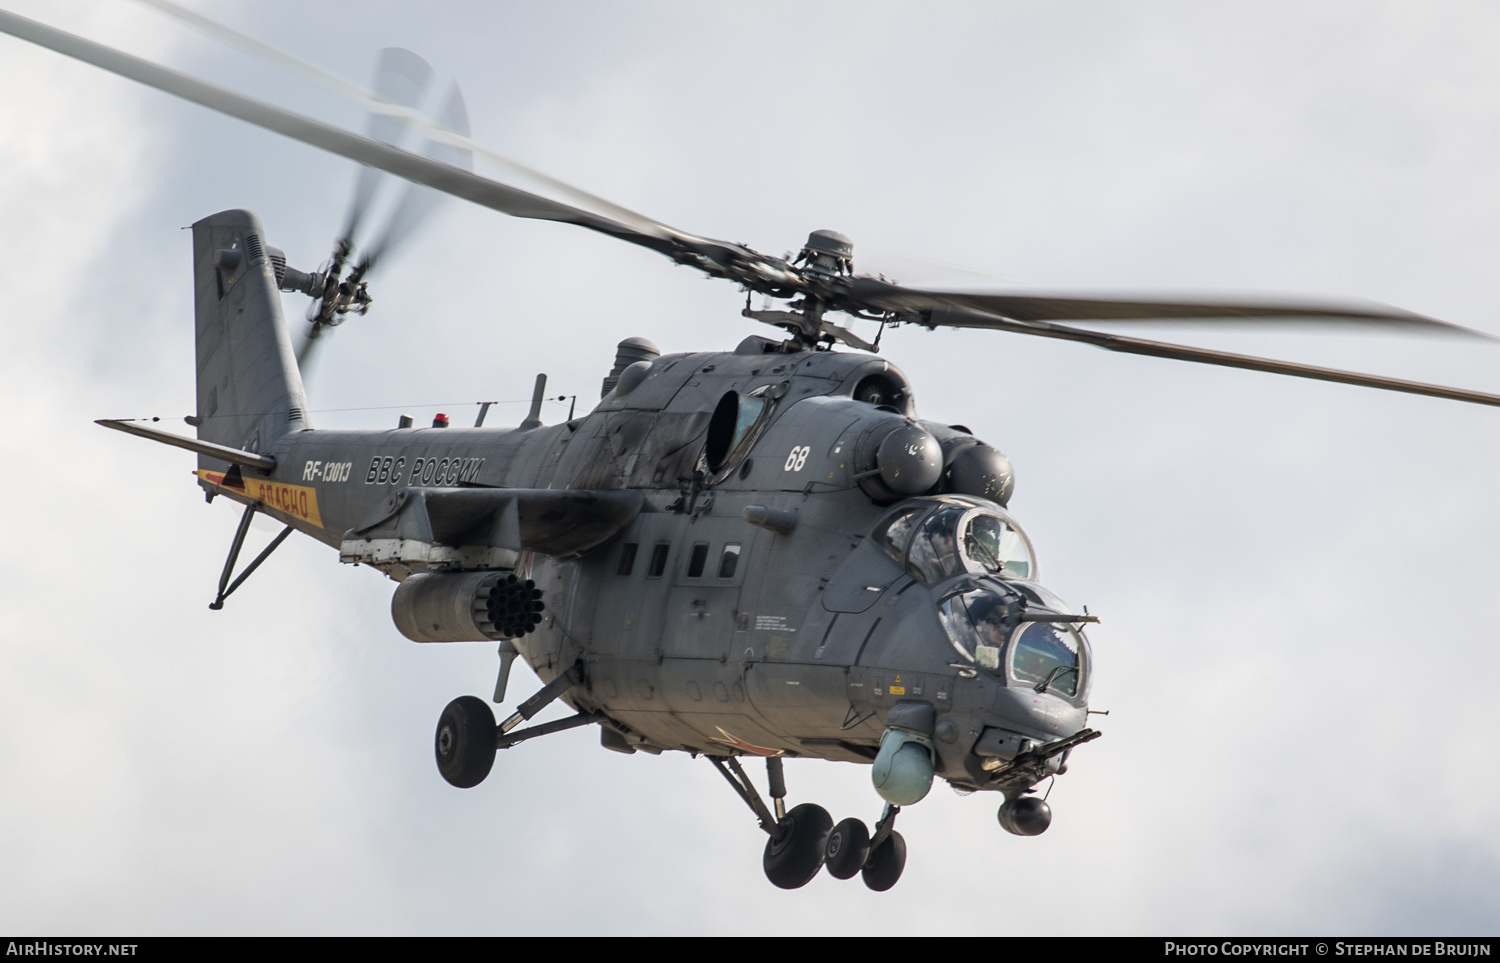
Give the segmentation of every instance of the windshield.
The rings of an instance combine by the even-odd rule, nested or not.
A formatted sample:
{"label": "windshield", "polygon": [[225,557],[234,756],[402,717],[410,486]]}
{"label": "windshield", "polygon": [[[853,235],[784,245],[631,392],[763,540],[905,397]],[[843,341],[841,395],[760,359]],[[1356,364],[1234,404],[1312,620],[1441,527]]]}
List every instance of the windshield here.
{"label": "windshield", "polygon": [[963,552],[970,571],[978,570],[1008,578],[1027,579],[1031,577],[1033,567],[1029,548],[1020,532],[1006,520],[991,514],[976,514],[965,522],[962,542]]}
{"label": "windshield", "polygon": [[1010,669],[1012,677],[1021,682],[1045,687],[1071,696],[1077,695],[1080,674],[1078,637],[1071,628],[1059,623],[1029,622],[1020,624],[1015,633],[1010,656]]}
{"label": "windshield", "polygon": [[953,505],[940,508],[924,520],[911,540],[907,563],[908,572],[928,585],[965,572],[978,575],[992,575],[1008,579],[1032,579],[1036,577],[1035,564],[1028,541],[1012,520],[992,510]]}

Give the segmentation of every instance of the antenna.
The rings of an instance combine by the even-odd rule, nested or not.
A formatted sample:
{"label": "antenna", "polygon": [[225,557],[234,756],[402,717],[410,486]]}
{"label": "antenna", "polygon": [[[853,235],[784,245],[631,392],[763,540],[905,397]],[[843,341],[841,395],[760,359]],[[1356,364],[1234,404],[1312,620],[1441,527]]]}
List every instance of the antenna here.
{"label": "antenna", "polygon": [[541,426],[540,414],[546,388],[547,374],[539,373],[536,377],[529,413],[524,421],[518,427],[523,430],[533,429]]}

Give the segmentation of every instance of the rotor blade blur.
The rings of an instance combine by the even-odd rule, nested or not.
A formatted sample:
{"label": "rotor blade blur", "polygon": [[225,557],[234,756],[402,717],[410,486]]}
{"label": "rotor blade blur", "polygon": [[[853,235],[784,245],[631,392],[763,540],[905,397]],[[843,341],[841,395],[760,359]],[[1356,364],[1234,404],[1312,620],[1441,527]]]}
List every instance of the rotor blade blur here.
{"label": "rotor blade blur", "polygon": [[650,234],[605,217],[401,150],[171,70],[0,9],[0,31],[197,104],[338,155],[360,162],[514,217],[573,224],[670,255],[680,250],[683,237],[711,250],[738,251],[740,246],[678,234],[670,238]]}
{"label": "rotor blade blur", "polygon": [[[381,237],[373,243],[364,258],[361,276],[367,276],[379,260],[389,256],[393,249],[413,235],[436,209],[443,195],[431,188],[409,183],[404,188],[399,201]],[[445,128],[465,135],[469,134],[469,120],[461,90],[453,84],[436,121]],[[429,158],[456,168],[472,171],[472,153],[466,149],[429,139],[423,152]]]}
{"label": "rotor blade blur", "polygon": [[[433,80],[433,70],[427,62],[411,51],[393,47],[380,50],[377,56],[374,78],[375,96],[384,102],[415,109]],[[372,201],[384,173],[366,164],[360,168],[350,208],[341,237],[352,242],[360,224]],[[401,146],[411,124],[406,119],[372,111],[368,120],[367,135],[372,139],[391,146]]]}
{"label": "rotor blade blur", "polygon": [[314,82],[329,88],[335,93],[371,110],[374,100],[370,94],[357,86],[217,22],[197,12],[167,0],[135,0],[140,4],[153,8],[186,24],[228,45],[303,75]]}
{"label": "rotor blade blur", "polygon": [[884,248],[875,243],[861,245],[858,262],[863,274],[890,279],[890,283],[930,290],[941,290],[950,285],[960,289],[954,293],[962,293],[963,288],[972,286],[977,290],[994,288],[998,285],[1019,285],[1023,283],[1020,279],[931,260],[915,256],[900,250]]}
{"label": "rotor blade blur", "polygon": [[1249,370],[1500,407],[1500,395],[1392,378],[1162,342],[1151,341],[1039,322],[1018,321],[959,309],[933,310],[924,325],[999,330],[1090,344],[1110,351]]}
{"label": "rotor blade blur", "polygon": [[1248,325],[1349,326],[1492,339],[1488,334],[1384,305],[1371,303],[1307,300],[1175,300],[1132,297],[1086,297],[1021,290],[993,293],[921,290],[891,284],[872,278],[856,278],[853,282],[854,295],[861,300],[897,312],[921,311],[942,307],[974,310],[1023,322],[1188,323],[1219,327]]}
{"label": "rotor blade blur", "polygon": [[295,350],[295,356],[299,370],[304,381],[308,380],[312,356],[314,355],[317,342],[321,340],[326,330],[325,326],[314,323],[310,326],[304,337]]}
{"label": "rotor blade blur", "polygon": [[512,174],[528,179],[587,209],[647,234],[694,240],[693,236],[555,178],[476,143],[465,132],[461,134],[433,123],[416,111],[378,99],[358,86],[258,41],[198,13],[166,0],[137,0],[226,44],[300,74],[341,97],[374,113],[400,118],[438,143],[465,150]]}

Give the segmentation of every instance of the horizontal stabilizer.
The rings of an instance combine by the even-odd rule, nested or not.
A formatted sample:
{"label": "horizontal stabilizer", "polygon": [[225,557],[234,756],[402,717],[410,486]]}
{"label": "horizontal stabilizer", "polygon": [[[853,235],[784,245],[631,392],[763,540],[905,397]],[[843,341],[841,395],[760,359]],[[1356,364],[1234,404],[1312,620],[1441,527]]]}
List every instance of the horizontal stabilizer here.
{"label": "horizontal stabilizer", "polygon": [[95,423],[99,425],[187,450],[226,462],[269,473],[276,467],[276,459],[271,456],[249,452],[213,443],[186,437],[162,430],[144,426],[128,420],[116,419],[98,419]]}

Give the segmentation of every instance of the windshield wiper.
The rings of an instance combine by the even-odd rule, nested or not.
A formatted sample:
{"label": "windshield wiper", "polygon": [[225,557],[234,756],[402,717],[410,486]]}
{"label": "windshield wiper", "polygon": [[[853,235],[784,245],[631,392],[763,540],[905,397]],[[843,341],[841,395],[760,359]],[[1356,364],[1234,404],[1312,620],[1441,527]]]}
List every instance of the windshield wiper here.
{"label": "windshield wiper", "polygon": [[1078,671],[1076,667],[1063,665],[1059,664],[1052,670],[1043,681],[1034,686],[1034,690],[1039,693],[1046,693],[1050,687],[1058,678],[1063,672],[1072,672],[1076,675]]}
{"label": "windshield wiper", "polygon": [[1004,572],[1004,565],[995,553],[991,550],[978,539],[971,538],[966,540],[970,547],[979,549],[987,557],[994,567],[992,571],[996,573]]}

